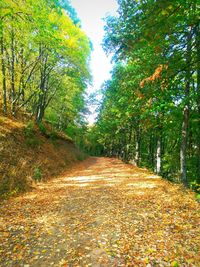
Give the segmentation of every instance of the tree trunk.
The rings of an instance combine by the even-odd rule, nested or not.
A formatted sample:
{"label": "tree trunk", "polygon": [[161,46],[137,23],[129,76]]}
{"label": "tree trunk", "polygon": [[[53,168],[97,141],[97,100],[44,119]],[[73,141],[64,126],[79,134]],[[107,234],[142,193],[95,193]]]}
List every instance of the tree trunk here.
{"label": "tree trunk", "polygon": [[151,133],[150,137],[149,146],[149,163],[152,169],[154,166],[154,149],[155,145],[154,144],[154,137],[152,133]]}
{"label": "tree trunk", "polygon": [[42,120],[44,115],[44,107],[42,103],[42,99],[41,101],[39,101],[37,109],[37,112],[36,121],[38,125]]}
{"label": "tree trunk", "polygon": [[126,146],[127,156],[127,160],[126,158],[127,162],[129,162],[131,158],[131,153],[130,155],[131,151],[130,151],[132,136],[132,126],[130,126],[128,136],[128,142]]}
{"label": "tree trunk", "polygon": [[197,66],[197,103],[199,119],[198,122],[198,138],[197,142],[198,148],[198,158],[197,175],[197,180],[199,184],[200,182],[200,23],[198,22],[195,33],[196,35],[196,48]]}
{"label": "tree trunk", "polygon": [[191,53],[192,43],[191,45],[192,37],[192,30],[190,26],[187,36],[187,40],[186,67],[187,65],[185,84],[185,104],[183,112],[183,118],[181,134],[181,138],[180,157],[180,174],[181,174],[180,178],[182,182],[185,186],[188,186],[187,171],[186,156],[187,158],[187,139],[188,135],[189,117],[189,99],[190,93],[191,73]]}
{"label": "tree trunk", "polygon": [[140,130],[139,127],[136,131],[135,142],[135,162],[137,166],[140,164]]}
{"label": "tree trunk", "polygon": [[159,174],[161,173],[162,163],[161,152],[162,154],[162,150],[162,122],[164,118],[162,113],[161,115],[157,117],[157,123],[156,134],[157,138],[155,139],[157,139],[156,146],[156,158],[155,171],[158,175]]}
{"label": "tree trunk", "polygon": [[2,78],[3,94],[3,111],[4,115],[7,115],[7,96],[6,79],[6,70],[5,66],[4,51],[4,42],[3,35],[3,31],[2,29],[1,45],[1,62]]}
{"label": "tree trunk", "polygon": [[156,159],[156,173],[159,174],[161,173],[161,137],[159,136],[157,140],[157,144]]}
{"label": "tree trunk", "polygon": [[189,107],[187,106],[185,106],[183,116],[183,120],[181,134],[181,141],[180,158],[180,166],[181,180],[185,186],[188,186],[187,173],[186,157],[187,153],[187,138],[188,134],[189,116]]}
{"label": "tree trunk", "polygon": [[46,77],[47,65],[48,55],[46,55],[44,54],[44,50],[42,47],[42,45],[40,45],[40,56],[39,56],[41,60],[40,65],[41,63],[40,70],[40,85],[39,90],[40,88],[38,102],[37,104],[36,119],[37,124],[41,122],[43,118],[45,109],[45,90],[47,75]]}
{"label": "tree trunk", "polygon": [[22,47],[20,55],[21,63],[21,76],[19,86],[19,99],[21,102],[22,104],[25,100],[25,95],[24,90],[25,86],[24,79],[24,51],[23,47]]}
{"label": "tree trunk", "polygon": [[44,93],[45,87],[45,79],[42,73],[41,74],[41,78],[40,89],[38,101],[37,105],[36,120],[37,124],[41,122],[43,118],[44,114],[45,106],[44,96],[45,92]]}
{"label": "tree trunk", "polygon": [[12,28],[11,37],[11,111],[13,116],[15,116],[15,111],[16,101],[15,97],[16,99],[15,88],[15,55],[14,38],[14,31]]}

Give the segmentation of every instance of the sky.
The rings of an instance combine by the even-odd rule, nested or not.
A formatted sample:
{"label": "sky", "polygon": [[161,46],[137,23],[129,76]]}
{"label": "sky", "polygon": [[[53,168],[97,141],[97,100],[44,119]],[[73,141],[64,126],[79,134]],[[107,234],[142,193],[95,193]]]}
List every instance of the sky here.
{"label": "sky", "polygon": [[[110,72],[112,68],[111,62],[111,57],[107,57],[103,50],[101,46],[104,34],[104,22],[102,18],[109,14],[111,15],[115,15],[117,10],[117,0],[71,0],[71,4],[76,10],[79,17],[81,21],[82,28],[86,33],[92,42],[93,46],[93,51],[91,55],[91,61],[90,68],[92,73],[93,79],[93,84],[91,88],[87,88],[89,93],[97,91],[100,88],[104,81],[110,79]],[[92,113],[88,118],[89,123],[92,124],[95,118],[94,108],[91,107],[90,109]]]}

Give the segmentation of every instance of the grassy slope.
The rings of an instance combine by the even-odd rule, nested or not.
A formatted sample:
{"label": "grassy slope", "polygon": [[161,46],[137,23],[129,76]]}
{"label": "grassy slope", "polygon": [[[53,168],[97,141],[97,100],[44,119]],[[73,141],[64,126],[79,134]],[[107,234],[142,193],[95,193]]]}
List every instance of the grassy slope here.
{"label": "grassy slope", "polygon": [[59,174],[78,160],[83,159],[83,154],[78,150],[70,139],[63,135],[52,133],[49,128],[43,135],[33,123],[29,124],[12,119],[0,116],[0,197],[24,191],[30,190],[35,184],[36,179],[41,179],[44,181]]}

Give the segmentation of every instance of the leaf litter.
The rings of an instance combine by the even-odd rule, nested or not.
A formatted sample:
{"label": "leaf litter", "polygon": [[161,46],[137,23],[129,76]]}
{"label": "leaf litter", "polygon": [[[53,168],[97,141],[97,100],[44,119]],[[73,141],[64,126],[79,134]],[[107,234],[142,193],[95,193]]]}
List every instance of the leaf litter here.
{"label": "leaf litter", "polygon": [[25,267],[48,266],[132,266],[200,266],[200,206],[195,200],[194,193],[185,189],[180,185],[175,185],[145,170],[123,163],[119,160],[106,158],[89,158],[58,178],[39,185],[37,189],[21,196],[4,201],[0,206],[0,266],[21,266]]}

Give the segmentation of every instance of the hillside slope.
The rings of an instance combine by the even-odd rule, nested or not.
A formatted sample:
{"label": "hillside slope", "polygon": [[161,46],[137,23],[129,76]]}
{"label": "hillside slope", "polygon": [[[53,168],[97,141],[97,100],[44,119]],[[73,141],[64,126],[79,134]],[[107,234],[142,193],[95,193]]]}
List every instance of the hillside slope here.
{"label": "hillside slope", "polygon": [[26,123],[16,120],[0,116],[0,197],[14,194],[20,192],[29,190],[36,185],[36,181],[41,180],[46,181],[50,176],[52,177],[58,175],[65,169],[73,165],[76,161],[81,160],[84,156],[76,147],[70,139],[62,134],[55,133],[48,125],[43,126],[39,128],[35,126],[33,122]]}

